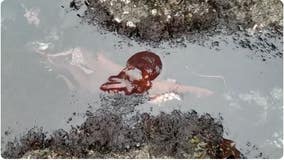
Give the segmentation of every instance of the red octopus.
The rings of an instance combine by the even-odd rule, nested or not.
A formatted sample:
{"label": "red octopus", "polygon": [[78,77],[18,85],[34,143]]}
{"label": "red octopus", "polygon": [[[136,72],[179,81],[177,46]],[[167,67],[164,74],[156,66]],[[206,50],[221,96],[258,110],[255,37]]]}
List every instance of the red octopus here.
{"label": "red octopus", "polygon": [[115,76],[111,76],[108,78],[108,82],[105,83],[100,86],[100,89],[104,91],[116,93],[122,92],[126,95],[130,95],[135,93],[137,94],[141,94],[147,92],[152,86],[152,81],[160,74],[162,67],[162,63],[159,56],[152,52],[147,51],[143,51],[135,54],[128,59],[126,66],[119,74]]}

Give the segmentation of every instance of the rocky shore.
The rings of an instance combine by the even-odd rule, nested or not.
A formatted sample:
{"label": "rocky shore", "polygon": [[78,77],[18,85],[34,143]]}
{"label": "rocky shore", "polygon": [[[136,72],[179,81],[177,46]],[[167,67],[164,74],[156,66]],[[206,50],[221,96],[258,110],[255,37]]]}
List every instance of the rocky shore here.
{"label": "rocky shore", "polygon": [[149,0],[145,1],[133,0],[74,0],[70,3],[70,7],[77,11],[84,7],[84,13],[79,15],[83,20],[91,24],[97,24],[101,27],[109,31],[114,31],[122,35],[146,41],[158,42],[164,40],[169,40],[174,38],[178,38],[184,35],[190,35],[196,32],[214,32],[219,29],[229,32],[237,31],[241,28],[256,31],[271,27],[282,32],[281,28],[283,25],[283,3],[279,0],[234,0],[230,1],[214,0]]}
{"label": "rocky shore", "polygon": [[185,113],[178,111],[174,111],[170,113],[164,113],[154,116],[148,113],[136,114],[127,118],[116,113],[105,110],[98,110],[93,113],[88,112],[87,117],[84,123],[80,125],[72,127],[69,131],[59,129],[50,134],[46,132],[41,128],[36,127],[31,129],[23,136],[19,139],[8,143],[5,150],[1,155],[5,158],[240,158],[240,153],[235,147],[234,142],[223,138],[223,127],[220,120],[213,119],[209,114],[199,115],[194,111]]}
{"label": "rocky shore", "polygon": [[145,1],[133,0],[72,0],[70,4],[67,8],[77,12],[82,22],[100,28],[99,32],[112,32],[119,35],[124,39],[134,41],[154,47],[162,47],[164,43],[169,47],[186,47],[188,43],[197,44],[208,48],[220,50],[222,45],[234,44],[236,48],[242,48],[252,50],[252,56],[259,57],[260,60],[265,61],[274,58],[282,58],[283,32],[283,3],[279,0],[233,0],[229,1],[217,0],[149,0]]}

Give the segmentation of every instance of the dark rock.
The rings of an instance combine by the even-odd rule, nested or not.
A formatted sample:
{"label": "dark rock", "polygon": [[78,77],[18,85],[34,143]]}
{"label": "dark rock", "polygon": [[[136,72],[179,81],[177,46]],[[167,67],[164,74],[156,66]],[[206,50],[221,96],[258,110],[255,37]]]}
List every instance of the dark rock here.
{"label": "dark rock", "polygon": [[[95,158],[118,157],[130,157],[132,152],[138,154],[135,156],[150,156],[158,158],[164,157],[181,158],[191,158],[208,155],[210,155],[206,153],[210,151],[211,155],[217,155],[219,144],[222,140],[223,129],[222,125],[208,114],[200,116],[195,112],[183,113],[179,111],[174,111],[170,114],[164,113],[154,116],[147,113],[141,114],[137,113],[126,120],[124,116],[108,110],[102,109],[88,115],[86,121],[76,128],[74,127],[69,131],[59,129],[48,135],[40,129],[32,129],[19,140],[13,142],[9,142],[2,154],[4,158],[19,158],[25,155],[25,157],[32,157],[38,155],[42,158],[47,156],[46,152],[50,151],[49,157],[78,158]],[[202,148],[202,153],[195,149],[198,146]],[[206,144],[214,146],[209,149]],[[44,150],[44,155],[41,151],[39,150]]]}

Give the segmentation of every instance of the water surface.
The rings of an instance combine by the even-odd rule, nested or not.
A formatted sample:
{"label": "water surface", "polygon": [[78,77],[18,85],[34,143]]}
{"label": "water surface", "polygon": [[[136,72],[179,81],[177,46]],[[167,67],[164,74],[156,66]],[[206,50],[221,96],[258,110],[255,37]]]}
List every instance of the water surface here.
{"label": "water surface", "polygon": [[[150,111],[155,114],[161,111],[171,112],[174,108],[184,111],[195,110],[199,113],[209,113],[215,117],[222,116],[225,129],[225,137],[236,141],[237,145],[249,158],[260,152],[245,153],[253,147],[248,144],[256,145],[259,151],[272,158],[278,158],[282,156],[283,144],[283,118],[282,113],[283,99],[282,58],[274,58],[264,61],[254,51],[244,48],[239,48],[226,36],[220,37],[228,43],[221,43],[218,50],[196,44],[188,43],[186,47],[171,47],[166,44],[159,48],[153,48],[149,45],[139,44],[112,33],[104,32],[104,35],[96,27],[81,23],[75,12],[69,12],[60,6],[68,6],[68,2],[53,0],[46,1],[42,0],[9,0],[2,3],[1,11],[2,15],[1,27],[2,39],[1,47],[2,69],[2,83],[1,132],[3,144],[8,140],[23,133],[28,129],[36,125],[44,127],[45,130],[50,131],[60,128],[70,128],[66,122],[73,112],[84,113],[88,107],[88,103],[96,103],[99,99],[99,91],[91,95],[84,94],[79,91],[70,91],[64,80],[56,70],[33,50],[34,42],[49,43],[48,52],[55,53],[78,47],[85,49],[91,54],[95,55],[102,53],[116,63],[123,66],[128,58],[135,53],[142,50],[150,50],[160,55],[163,63],[163,71],[157,80],[175,80],[182,84],[206,88],[215,92],[213,96],[199,98],[191,94],[182,94],[182,101],[174,100],[158,105],[149,105],[148,103],[137,106],[138,111]],[[37,11],[39,23],[28,21],[24,15],[29,11]],[[280,40],[276,40],[277,48],[281,48]],[[79,123],[83,120],[78,118],[72,123]],[[5,131],[12,132],[8,136],[4,136]]]}

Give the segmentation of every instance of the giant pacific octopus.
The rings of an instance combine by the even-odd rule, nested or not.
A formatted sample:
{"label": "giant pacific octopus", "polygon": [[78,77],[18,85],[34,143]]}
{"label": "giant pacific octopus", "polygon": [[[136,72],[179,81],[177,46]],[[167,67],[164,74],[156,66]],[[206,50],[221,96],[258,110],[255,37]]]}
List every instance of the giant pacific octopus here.
{"label": "giant pacific octopus", "polygon": [[123,67],[111,60],[101,53],[94,54],[85,49],[77,47],[57,53],[48,53],[45,49],[39,48],[35,48],[35,51],[48,61],[51,66],[50,70],[56,69],[58,73],[58,77],[62,78],[66,83],[69,89],[93,94],[98,92],[98,90],[113,93],[121,93],[126,95],[137,94],[148,94],[150,98],[150,103],[159,104],[166,101],[174,99],[181,100],[179,94],[188,93],[200,97],[209,96],[213,94],[213,91],[203,88],[178,83],[174,80],[169,80],[157,79],[162,69],[162,63],[160,57],[154,53],[147,51],[138,52],[129,58],[125,67]]}
{"label": "giant pacific octopus", "polygon": [[100,89],[104,91],[118,93],[118,92],[122,92],[126,95],[137,94],[142,94],[146,92],[152,87],[152,83],[151,81],[155,79],[160,73],[162,69],[162,64],[161,60],[159,56],[152,52],[147,51],[143,51],[135,54],[129,58],[127,62],[126,67],[122,69],[119,74],[114,76],[114,75],[109,77],[107,82],[102,85],[101,85]]}

